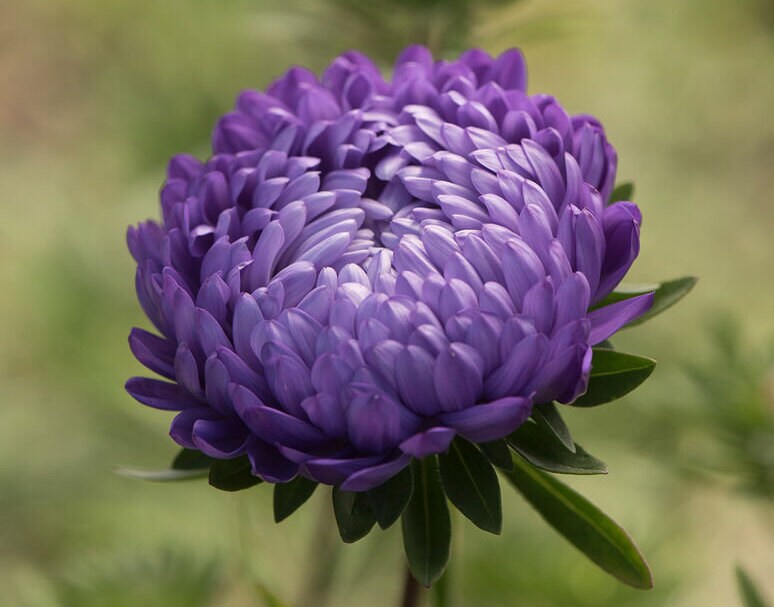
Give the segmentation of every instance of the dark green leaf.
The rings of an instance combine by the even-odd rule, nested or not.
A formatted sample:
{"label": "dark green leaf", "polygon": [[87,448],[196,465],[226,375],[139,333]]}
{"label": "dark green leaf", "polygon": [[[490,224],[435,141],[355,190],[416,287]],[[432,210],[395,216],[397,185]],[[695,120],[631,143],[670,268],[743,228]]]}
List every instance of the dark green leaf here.
{"label": "dark green leaf", "polygon": [[479,528],[498,535],[502,528],[502,516],[500,488],[496,473],[486,457],[470,443],[458,437],[454,439],[447,453],[439,455],[440,467],[440,474],[444,491],[452,503]]}
{"label": "dark green leaf", "polygon": [[215,460],[206,455],[200,451],[184,448],[177,454],[172,463],[171,467],[176,470],[193,470],[209,468]]}
{"label": "dark green leaf", "polygon": [[649,567],[630,537],[621,527],[590,502],[552,476],[537,469],[519,456],[514,456],[514,471],[505,474],[515,487],[549,524],[601,568],[628,585],[642,589],[652,588],[653,582]]}
{"label": "dark green leaf", "polygon": [[536,422],[547,429],[571,452],[575,452],[575,444],[568,429],[557,408],[553,403],[538,404],[533,409],[532,416]]}
{"label": "dark green leaf", "polygon": [[363,492],[346,492],[334,487],[332,496],[335,516],[342,540],[347,543],[352,543],[366,536],[375,524],[375,519],[369,503],[367,493]]}
{"label": "dark green leaf", "polygon": [[414,491],[411,499],[402,516],[402,527],[404,546],[410,571],[417,581],[429,588],[443,573],[448,563],[450,551],[451,533],[450,515],[441,483],[436,458],[430,457],[420,461],[412,461],[414,484]]}
{"label": "dark green leaf", "polygon": [[210,469],[209,478],[209,484],[218,489],[231,492],[245,489],[261,483],[263,480],[257,477],[252,474],[251,465],[247,456],[242,456],[237,458],[226,460],[216,460]]}
{"label": "dark green leaf", "polygon": [[632,197],[634,192],[634,186],[633,182],[622,182],[615,187],[610,196],[610,202],[623,201],[632,201]]}
{"label": "dark green leaf", "polygon": [[506,441],[502,439],[479,444],[478,446],[491,463],[500,468],[510,471],[513,465],[511,453]]}
{"label": "dark green leaf", "polygon": [[580,445],[574,444],[575,452],[569,451],[550,430],[532,421],[528,420],[508,437],[509,444],[523,457],[536,467],[555,473],[574,474],[607,474],[607,468],[604,463],[587,453]]}
{"label": "dark green leaf", "polygon": [[301,476],[298,476],[287,483],[282,483],[274,485],[273,502],[273,506],[275,522],[279,523],[291,515],[310,498],[318,484]]}
{"label": "dark green leaf", "polygon": [[691,291],[698,281],[696,277],[689,276],[657,284],[650,284],[640,285],[632,284],[628,285],[624,284],[620,285],[600,303],[593,307],[598,308],[654,291],[654,302],[650,309],[640,317],[625,326],[632,327],[643,323],[664,311],[675,304]]}
{"label": "dark green leaf", "polygon": [[410,500],[413,490],[413,481],[410,467],[406,467],[400,472],[381,485],[367,492],[371,509],[377,522],[382,529],[387,529],[398,520]]}
{"label": "dark green leaf", "polygon": [[156,482],[172,482],[207,477],[207,469],[189,470],[161,469],[162,470],[147,470],[121,467],[117,467],[113,470],[118,474],[130,478]]}
{"label": "dark green leaf", "polygon": [[594,348],[591,373],[587,392],[573,402],[573,406],[587,407],[600,405],[620,398],[635,389],[651,375],[656,364],[655,360],[617,351],[598,348]]}
{"label": "dark green leaf", "polygon": [[738,586],[743,599],[744,607],[767,607],[768,605],[760,591],[750,577],[741,566],[736,566],[736,574]]}

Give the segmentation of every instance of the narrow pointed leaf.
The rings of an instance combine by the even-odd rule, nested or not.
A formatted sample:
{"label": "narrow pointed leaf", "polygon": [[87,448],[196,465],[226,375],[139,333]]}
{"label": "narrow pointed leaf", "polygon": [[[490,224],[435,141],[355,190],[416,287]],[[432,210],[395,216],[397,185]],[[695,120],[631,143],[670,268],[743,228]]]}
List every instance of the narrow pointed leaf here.
{"label": "narrow pointed leaf", "polygon": [[623,201],[632,201],[634,190],[634,182],[622,182],[615,187],[610,196],[610,202]]}
{"label": "narrow pointed leaf", "polygon": [[417,581],[429,588],[443,573],[448,563],[450,553],[451,533],[451,526],[449,510],[442,487],[436,458],[430,457],[420,461],[414,460],[412,464],[414,483],[414,491],[411,499],[402,516],[402,527],[404,546],[410,571]]}
{"label": "narrow pointed leaf", "polygon": [[376,521],[382,529],[387,529],[398,520],[409,502],[413,491],[413,482],[411,468],[407,467],[381,485],[367,492],[370,505]]}
{"label": "narrow pointed leaf", "polygon": [[575,451],[568,450],[554,434],[544,426],[528,420],[507,438],[509,444],[525,459],[535,466],[550,472],[568,474],[607,474],[607,468],[604,463],[586,452],[580,445],[574,444]]}
{"label": "narrow pointed leaf", "polygon": [[593,504],[576,492],[552,476],[537,469],[517,455],[514,459],[514,471],[504,474],[514,486],[537,511],[545,521],[600,567],[624,583],[636,588],[648,589],[653,587],[652,575],[645,560],[632,540],[622,528]]}
{"label": "narrow pointed leaf", "polygon": [[367,493],[346,492],[334,487],[332,495],[335,516],[342,540],[347,543],[353,543],[366,536],[374,526],[375,519],[369,503]]}
{"label": "narrow pointed leaf", "polygon": [[197,470],[209,468],[215,460],[206,455],[200,451],[184,448],[177,454],[172,463],[171,467],[176,470]]}
{"label": "narrow pointed leaf", "polygon": [[216,460],[210,469],[209,476],[209,484],[218,489],[231,492],[245,489],[264,482],[260,478],[253,475],[250,462],[246,455],[228,460]]}
{"label": "narrow pointed leaf", "polygon": [[273,506],[275,522],[279,523],[291,515],[309,499],[317,487],[317,483],[300,476],[286,483],[275,484],[273,496]]}
{"label": "narrow pointed leaf", "polygon": [[512,456],[506,441],[503,438],[498,440],[477,444],[480,449],[492,464],[504,470],[510,471],[513,467]]}
{"label": "narrow pointed leaf", "polygon": [[572,403],[573,406],[588,407],[600,405],[618,399],[634,390],[650,376],[656,365],[656,360],[616,351],[599,348],[594,348],[592,362],[592,368],[587,392]]}
{"label": "narrow pointed leaf", "polygon": [[115,467],[114,472],[124,477],[155,482],[173,482],[201,478],[205,478],[209,472],[205,469],[185,470],[167,469],[151,470],[122,467]]}
{"label": "narrow pointed leaf", "polygon": [[441,477],[443,488],[450,501],[472,522],[480,528],[494,534],[499,534],[502,529],[502,513],[500,488],[496,473],[486,457],[470,443],[458,437],[451,444],[448,452],[439,455]]}
{"label": "narrow pointed leaf", "polygon": [[690,292],[698,281],[698,277],[688,276],[657,284],[645,284],[641,285],[635,284],[622,284],[594,308],[598,308],[647,293],[654,292],[654,300],[650,309],[644,314],[635,320],[627,324],[625,328],[639,325],[661,313],[678,302]]}
{"label": "narrow pointed leaf", "polygon": [[769,603],[767,603],[762,594],[748,574],[741,566],[736,566],[736,572],[737,582],[742,598],[744,607],[768,607]]}
{"label": "narrow pointed leaf", "polygon": [[532,416],[536,422],[547,429],[571,452],[575,452],[575,444],[571,436],[569,429],[562,418],[557,407],[552,403],[547,403],[534,406]]}

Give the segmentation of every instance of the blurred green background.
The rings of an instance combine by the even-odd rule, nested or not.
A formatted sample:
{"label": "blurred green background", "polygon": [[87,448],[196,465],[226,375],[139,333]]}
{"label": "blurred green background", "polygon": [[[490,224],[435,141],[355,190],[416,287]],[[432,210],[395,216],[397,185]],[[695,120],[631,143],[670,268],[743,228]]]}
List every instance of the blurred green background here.
{"label": "blurred green background", "polygon": [[504,537],[490,537],[458,519],[451,582],[458,606],[740,606],[732,569],[740,563],[768,596],[774,596],[774,313],[774,201],[771,194],[774,162],[774,7],[769,0],[644,0],[439,2],[326,0],[246,1],[164,0],[7,0],[0,4],[0,313],[0,605],[14,607],[151,606],[270,606],[265,590],[293,606],[397,605],[402,564],[397,531],[377,532],[355,546],[340,546],[320,520],[330,520],[322,490],[300,514],[275,527],[266,486],[231,496],[195,482],[159,486],[114,476],[113,464],[162,467],[177,450],[166,435],[168,415],[139,406],[121,388],[126,378],[141,371],[125,343],[130,326],[147,326],[133,292],[134,267],[124,243],[125,226],[158,214],[157,193],[169,155],[183,151],[205,156],[210,128],[243,87],[261,88],[295,62],[320,70],[337,52],[356,47],[388,66],[398,49],[420,40],[449,55],[470,44],[495,52],[520,45],[530,66],[530,91],[554,93],[571,112],[590,112],[603,119],[620,156],[619,180],[636,180],[635,198],[645,213],[642,254],[629,279],[643,283],[694,273],[702,278],[694,293],[664,316],[615,340],[619,347],[659,359],[655,377],[629,398],[606,408],[568,412],[577,440],[609,464],[610,476],[568,480],[612,515],[636,538],[655,569],[656,589],[648,593],[628,590],[600,572],[553,532],[504,485],[506,519]]}

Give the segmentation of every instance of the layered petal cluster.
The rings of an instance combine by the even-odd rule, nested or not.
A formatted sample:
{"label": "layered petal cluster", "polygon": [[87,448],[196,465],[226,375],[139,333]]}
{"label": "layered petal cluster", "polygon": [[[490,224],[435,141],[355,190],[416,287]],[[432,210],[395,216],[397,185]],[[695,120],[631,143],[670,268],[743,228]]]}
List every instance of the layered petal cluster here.
{"label": "layered petal cluster", "polygon": [[270,482],[285,482],[297,475],[357,492],[378,486],[416,458],[444,451],[456,435],[481,443],[505,437],[527,419],[534,404],[554,400],[570,403],[586,390],[594,346],[649,308],[650,295],[593,310],[624,276],[639,251],[640,212],[631,201],[607,202],[615,177],[616,155],[595,118],[568,115],[553,97],[526,94],[526,71],[521,54],[514,49],[494,59],[482,51],[469,51],[453,62],[434,61],[426,49],[412,46],[399,57],[390,83],[367,58],[353,52],[340,56],[319,78],[296,67],[263,92],[249,91],[239,96],[236,110],[220,119],[213,136],[213,156],[204,163],[188,156],[173,157],[161,195],[163,223],[147,222],[129,229],[128,245],[137,263],[136,286],[140,303],[160,334],[134,328],[129,343],[140,363],[170,381],[133,377],[126,389],[145,405],[178,412],[169,432],[178,444],[222,460],[247,454],[256,475]]}

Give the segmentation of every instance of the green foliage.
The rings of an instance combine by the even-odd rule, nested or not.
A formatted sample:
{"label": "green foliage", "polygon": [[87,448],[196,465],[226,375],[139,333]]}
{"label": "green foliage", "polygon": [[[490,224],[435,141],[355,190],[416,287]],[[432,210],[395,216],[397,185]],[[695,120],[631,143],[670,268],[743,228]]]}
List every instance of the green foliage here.
{"label": "green foliage", "polygon": [[253,486],[262,483],[262,479],[257,477],[252,474],[252,468],[249,460],[246,455],[228,460],[216,460],[212,465],[209,472],[209,484],[215,488],[230,492],[239,491]]}
{"label": "green foliage", "polygon": [[479,444],[478,446],[491,463],[499,468],[510,471],[513,466],[512,457],[507,443],[504,438],[497,440]]}
{"label": "green foliage", "polygon": [[198,470],[211,467],[214,460],[200,451],[183,448],[176,456],[173,460],[171,467],[176,470]]}
{"label": "green foliage", "polygon": [[575,452],[576,447],[571,435],[569,429],[562,418],[556,405],[552,403],[537,404],[533,409],[532,416],[536,423],[542,426],[552,433],[562,444],[568,451]]}
{"label": "green foliage", "polygon": [[650,309],[637,319],[627,324],[626,327],[633,327],[641,324],[660,314],[677,303],[689,293],[698,281],[698,277],[688,276],[656,284],[639,285],[622,283],[600,303],[594,307],[599,308],[637,296],[652,292],[654,293],[654,300]]}
{"label": "green foliage", "polygon": [[610,202],[623,201],[632,201],[632,197],[634,192],[634,182],[624,182],[617,185],[612,192],[610,198]]}
{"label": "green foliage", "polygon": [[407,467],[381,485],[368,491],[368,500],[377,523],[383,529],[387,529],[398,520],[408,504],[414,489],[411,467]]}
{"label": "green foliage", "polygon": [[502,513],[500,489],[497,475],[485,455],[470,443],[459,437],[451,443],[448,453],[439,455],[441,481],[445,493],[453,504],[472,522],[480,528],[491,533],[500,534],[502,527]]}
{"label": "green foliage", "polygon": [[156,482],[171,482],[203,478],[207,477],[208,473],[207,469],[166,469],[152,470],[123,467],[115,467],[114,470],[119,475],[135,479]]}
{"label": "green foliage", "polygon": [[535,468],[518,456],[514,456],[514,471],[505,474],[514,486],[537,511],[545,521],[600,567],[624,583],[636,588],[649,589],[654,585],[648,565],[631,539],[621,527],[585,498],[553,477]]}
{"label": "green foliage", "polygon": [[373,527],[376,521],[368,499],[367,492],[346,492],[334,487],[332,495],[335,518],[341,538],[346,543],[353,543],[365,537]]}
{"label": "green foliage", "polygon": [[449,561],[451,540],[451,524],[449,511],[440,478],[437,459],[433,456],[420,461],[413,460],[414,491],[408,505],[402,516],[403,541],[409,568],[413,576],[425,587],[430,587],[443,573]]}
{"label": "green foliage", "polygon": [[620,398],[635,389],[650,376],[656,366],[656,361],[652,359],[601,348],[594,348],[591,372],[587,392],[573,402],[573,406],[584,407],[591,407],[607,403]]}
{"label": "green foliage", "polygon": [[278,523],[289,517],[309,499],[314,492],[318,484],[301,476],[297,476],[292,480],[288,482],[274,485],[273,502],[274,520]]}
{"label": "green foliage", "polygon": [[732,478],[741,491],[768,498],[774,497],[774,381],[774,346],[767,349],[753,347],[744,336],[738,324],[727,318],[716,321],[711,332],[713,344],[708,360],[687,362],[685,369],[696,391],[692,408],[684,411],[687,416],[682,423],[687,427],[713,438],[714,445],[709,446],[701,453],[693,452],[683,453],[679,459],[689,462],[694,469],[717,473]]}
{"label": "green foliage", "polygon": [[190,555],[174,551],[166,551],[162,554],[146,555],[148,554],[102,558],[81,563],[55,584],[56,607],[136,607],[142,605],[157,605],[167,607],[209,607],[219,585],[220,567],[213,562],[204,562]]}
{"label": "green foliage", "polygon": [[762,594],[748,574],[741,566],[736,566],[736,575],[739,591],[742,597],[744,607],[768,607],[768,602],[764,599]]}
{"label": "green foliage", "polygon": [[525,459],[535,466],[549,472],[569,474],[607,474],[607,468],[604,463],[586,452],[581,446],[575,443],[572,451],[568,449],[552,432],[539,424],[529,420],[508,437],[508,443]]}

